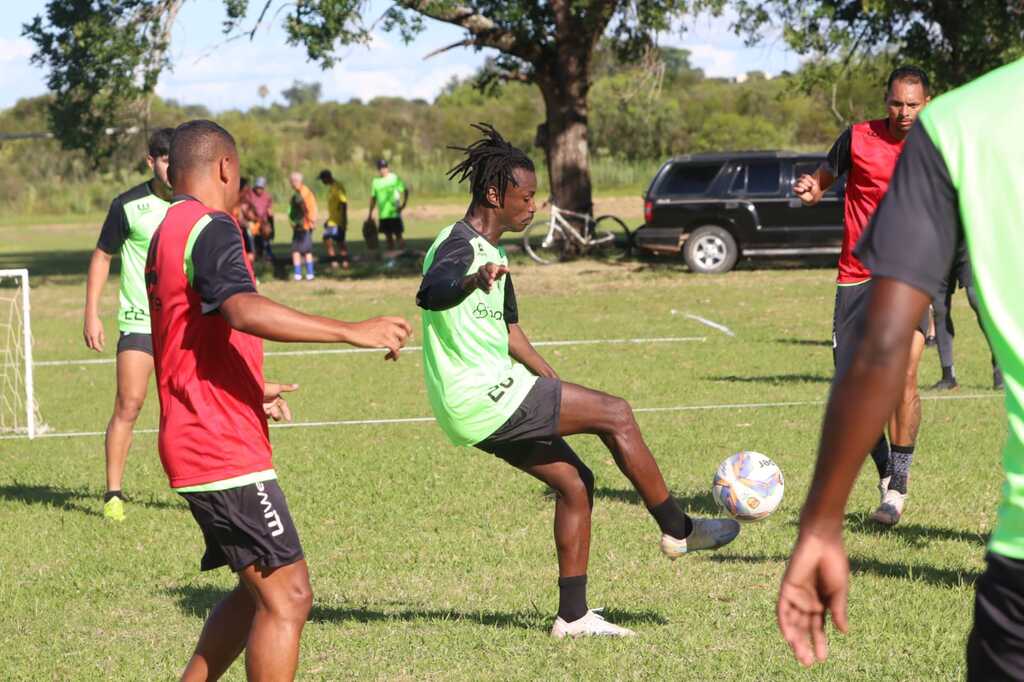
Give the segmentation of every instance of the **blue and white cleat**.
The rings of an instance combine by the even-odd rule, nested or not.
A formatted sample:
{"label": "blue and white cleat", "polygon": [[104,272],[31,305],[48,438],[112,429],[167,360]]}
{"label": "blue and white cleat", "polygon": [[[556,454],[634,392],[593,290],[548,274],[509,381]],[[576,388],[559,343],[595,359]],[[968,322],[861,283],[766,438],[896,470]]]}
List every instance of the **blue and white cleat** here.
{"label": "blue and white cleat", "polygon": [[669,559],[674,560],[689,552],[718,549],[734,540],[740,532],[740,526],[737,521],[730,519],[692,519],[693,529],[687,538],[679,539],[666,534],[661,535],[661,550]]}

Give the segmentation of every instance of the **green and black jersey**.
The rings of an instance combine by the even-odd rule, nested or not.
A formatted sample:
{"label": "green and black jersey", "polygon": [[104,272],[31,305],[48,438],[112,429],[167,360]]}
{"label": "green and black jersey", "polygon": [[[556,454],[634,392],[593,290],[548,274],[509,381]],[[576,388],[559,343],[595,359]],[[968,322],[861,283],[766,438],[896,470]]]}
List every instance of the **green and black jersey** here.
{"label": "green and black jersey", "polygon": [[502,426],[519,406],[536,381],[536,376],[509,356],[508,325],[518,323],[518,311],[511,275],[500,277],[488,293],[478,289],[466,295],[462,287],[463,280],[487,263],[507,265],[508,260],[503,247],[493,245],[463,220],[441,231],[425,257],[422,282],[416,300],[422,311],[424,366],[428,395],[435,417],[452,442],[457,445],[471,445],[485,439]]}
{"label": "green and black jersey", "polygon": [[901,280],[931,297],[940,290],[962,239],[966,241],[979,300],[983,325],[1005,378],[1009,431],[1002,462],[1006,478],[996,527],[990,541],[990,551],[1014,559],[1024,559],[1024,299],[1021,295],[1021,264],[1024,260],[1024,138],[1019,133],[1019,116],[1024,107],[1024,58],[999,69],[936,99],[920,114],[920,121],[910,133],[886,196],[856,251],[876,276]]}
{"label": "green and black jersey", "polygon": [[149,311],[144,272],[151,237],[162,221],[170,203],[161,198],[152,191],[150,182],[145,182],[116,197],[111,204],[96,247],[110,255],[120,253],[121,265],[118,325],[121,332],[151,334]]}

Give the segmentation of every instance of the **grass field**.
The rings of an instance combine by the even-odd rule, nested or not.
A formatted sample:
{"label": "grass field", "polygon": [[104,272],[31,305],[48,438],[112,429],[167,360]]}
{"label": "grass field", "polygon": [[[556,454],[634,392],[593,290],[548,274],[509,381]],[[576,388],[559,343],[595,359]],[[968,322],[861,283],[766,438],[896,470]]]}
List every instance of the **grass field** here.
{"label": "grass field", "polygon": [[[547,633],[557,605],[556,568],[551,530],[553,501],[539,484],[480,451],[453,448],[432,422],[302,425],[306,423],[428,417],[420,353],[407,351],[396,366],[373,354],[268,356],[267,378],[302,383],[291,402],[298,424],[272,431],[277,469],[310,562],[316,604],[303,638],[300,679],[412,679],[949,680],[963,678],[963,644],[971,622],[973,589],[998,500],[1005,423],[1000,396],[990,390],[987,349],[962,296],[956,300],[958,393],[927,396],[905,523],[892,531],[878,530],[866,519],[877,500],[873,467],[868,463],[851,499],[846,536],[852,564],[851,634],[833,639],[831,661],[806,673],[797,667],[774,627],[774,598],[809,478],[831,366],[829,341],[834,272],[824,268],[750,268],[719,277],[692,277],[679,264],[638,260],[624,263],[577,262],[544,268],[513,261],[522,325],[535,341],[681,337],[691,340],[560,345],[541,349],[564,378],[627,397],[680,503],[693,514],[716,514],[709,490],[714,467],[733,450],[754,449],[773,456],[787,476],[787,495],[778,513],[747,527],[730,547],[669,563],[659,553],[657,528],[596,437],[570,439],[597,476],[589,603],[640,634],[630,641],[552,641]],[[169,489],[155,452],[156,399],[151,392],[127,468],[128,519],[117,526],[100,517],[103,473],[101,436],[0,440],[0,625],[5,633],[0,669],[5,680],[172,680],[185,664],[208,609],[234,584],[228,570],[200,574],[201,537],[184,503]],[[0,227],[0,267],[30,266],[36,355],[40,363],[94,359],[80,340],[84,274],[96,227]],[[263,278],[263,293],[302,309],[348,319],[398,312],[419,324],[413,298],[419,279],[400,266],[298,284]],[[57,433],[103,431],[114,395],[113,364],[40,364],[36,373],[42,416]],[[116,277],[103,296],[109,349],[100,357],[113,360]],[[424,240],[455,216],[440,211],[411,225],[411,237]],[[931,349],[923,361],[921,386],[938,380],[938,359]],[[735,337],[700,324],[689,313],[727,325]],[[269,352],[316,348],[266,344]],[[227,678],[243,679],[243,667],[236,663]]]}

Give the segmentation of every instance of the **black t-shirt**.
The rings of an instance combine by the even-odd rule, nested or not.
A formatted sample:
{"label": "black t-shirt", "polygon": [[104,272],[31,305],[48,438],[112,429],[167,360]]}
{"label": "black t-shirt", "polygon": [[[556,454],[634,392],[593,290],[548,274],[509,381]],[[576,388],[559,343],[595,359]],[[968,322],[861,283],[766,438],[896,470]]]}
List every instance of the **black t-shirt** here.
{"label": "black t-shirt", "polygon": [[[460,221],[453,228],[446,240],[438,247],[429,270],[424,276],[416,298],[417,306],[430,310],[444,310],[454,307],[463,301],[468,294],[463,289],[462,284],[475,258],[472,240],[484,238],[464,222]],[[505,274],[503,312],[503,319],[508,324],[518,324],[518,309],[511,274]]]}
{"label": "black t-shirt", "polygon": [[908,137],[885,196],[867,229],[856,247],[855,255],[865,263],[876,277],[888,277],[902,281],[932,297],[944,292],[943,286],[963,237],[956,191],[943,158],[924,128],[917,122]]}
{"label": "black t-shirt", "polygon": [[852,156],[851,151],[852,129],[848,127],[835,141],[827,155],[827,168],[832,174],[836,178],[849,172],[852,167]]}
{"label": "black t-shirt", "polygon": [[124,208],[126,204],[153,194],[150,184],[147,180],[117,196],[111,203],[97,242],[97,248],[110,255],[118,254],[123,244],[128,238],[131,228]]}
{"label": "black t-shirt", "polygon": [[256,292],[256,287],[247,267],[242,235],[239,228],[227,214],[214,213],[210,222],[204,227],[194,243],[191,255],[193,269],[192,286],[200,296],[202,303],[202,313],[207,314],[216,311],[227,299],[236,294]]}

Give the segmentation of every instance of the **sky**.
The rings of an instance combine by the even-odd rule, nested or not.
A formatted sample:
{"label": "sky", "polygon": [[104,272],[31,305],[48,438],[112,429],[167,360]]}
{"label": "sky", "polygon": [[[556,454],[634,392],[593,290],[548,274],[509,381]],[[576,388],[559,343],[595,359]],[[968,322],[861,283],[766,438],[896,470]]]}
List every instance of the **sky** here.
{"label": "sky", "polygon": [[[204,104],[214,112],[282,101],[280,93],[296,80],[321,82],[323,99],[345,101],[356,98],[366,101],[379,96],[398,96],[432,100],[451,78],[472,75],[493,51],[476,51],[458,48],[425,60],[429,52],[462,39],[461,29],[432,20],[412,44],[404,45],[398,35],[375,31],[371,45],[340,48],[341,61],[327,72],[307,60],[303,48],[287,46],[280,16],[267,20],[252,42],[246,38],[225,43],[221,28],[224,17],[222,0],[188,0],[181,10],[172,37],[171,57],[172,71],[162,74],[156,93],[186,104]],[[798,58],[775,37],[751,49],[729,31],[729,18],[701,17],[685,21],[683,31],[661,36],[659,44],[690,49],[692,63],[713,77],[741,77],[749,71],[760,70],[772,75],[798,67]],[[4,19],[0,26],[0,109],[10,107],[19,99],[45,93],[45,71],[29,63],[34,45],[20,35],[22,25],[44,10],[45,0],[24,0],[4,4]],[[390,3],[379,0],[371,0],[367,17],[377,17]],[[264,101],[258,93],[263,84],[271,91]]]}

